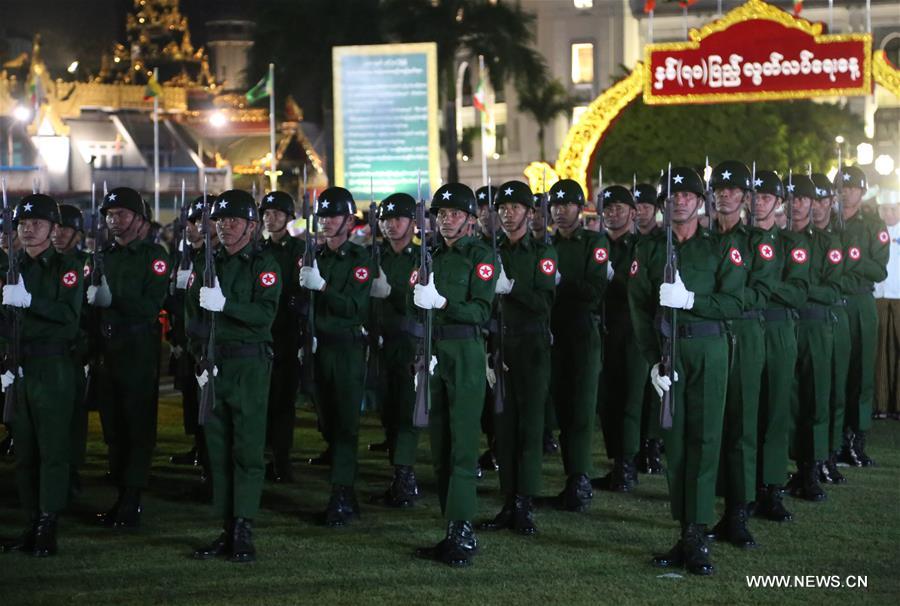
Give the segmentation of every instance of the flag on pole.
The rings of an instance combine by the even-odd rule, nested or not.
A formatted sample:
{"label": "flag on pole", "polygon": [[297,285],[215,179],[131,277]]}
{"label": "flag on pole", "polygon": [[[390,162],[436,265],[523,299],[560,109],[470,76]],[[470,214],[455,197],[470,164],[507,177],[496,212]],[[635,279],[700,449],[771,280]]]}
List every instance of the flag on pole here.
{"label": "flag on pole", "polygon": [[803,1],[805,0],[794,0],[793,11],[793,15],[795,16],[799,16],[803,9]]}
{"label": "flag on pole", "polygon": [[155,76],[150,76],[144,91],[144,100],[147,101],[155,97],[162,97],[163,91],[161,86]]}
{"label": "flag on pole", "polygon": [[485,94],[485,82],[483,76],[481,76],[475,92],[473,96],[473,107],[484,114],[487,114]]}
{"label": "flag on pole", "polygon": [[247,101],[252,104],[263,98],[272,96],[272,83],[268,73],[263,78],[245,94]]}
{"label": "flag on pole", "polygon": [[699,0],[678,0],[679,5],[683,8],[686,8],[696,3]]}
{"label": "flag on pole", "polygon": [[646,14],[650,14],[655,10],[656,0],[645,0],[643,11]]}

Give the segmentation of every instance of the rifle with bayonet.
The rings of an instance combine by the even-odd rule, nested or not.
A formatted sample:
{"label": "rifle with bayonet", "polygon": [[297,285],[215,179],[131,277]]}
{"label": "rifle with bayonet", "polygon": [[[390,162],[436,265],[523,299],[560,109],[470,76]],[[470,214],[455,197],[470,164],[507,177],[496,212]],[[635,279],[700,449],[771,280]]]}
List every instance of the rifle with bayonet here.
{"label": "rifle with bayonet", "polygon": [[[88,368],[84,393],[84,404],[88,410],[96,410],[98,406],[99,396],[98,371],[101,364],[101,308],[91,306],[88,312],[88,331],[90,342],[90,351],[87,364]],[[104,220],[96,205],[96,185],[92,182],[91,189],[91,197],[90,226],[87,237],[93,241],[93,248],[91,252],[89,281],[92,286],[101,286],[104,272],[104,252],[107,242]],[[105,181],[103,187],[105,197],[107,190]]]}
{"label": "rifle with bayonet", "polygon": [[[668,391],[663,392],[660,411],[660,423],[663,430],[672,428],[675,403],[674,393],[675,371],[675,362],[677,342],[677,311],[673,308],[665,308],[661,310],[668,327],[668,336],[663,332],[662,354],[659,366],[659,375],[669,377],[672,382]],[[671,190],[671,163],[669,163],[666,185],[666,194],[664,214],[664,225],[666,236],[666,259],[663,275],[663,283],[674,284],[678,270],[673,238],[673,223],[674,201]]]}
{"label": "rifle with bayonet", "polygon": [[603,183],[602,166],[599,166],[598,171],[598,176],[597,199],[596,205],[598,217],[599,231],[602,234],[606,234],[606,230],[604,212],[605,207],[603,193]]}
{"label": "rifle with bayonet", "polygon": [[191,261],[190,248],[186,227],[189,208],[185,205],[185,182],[182,180],[179,215],[174,222],[173,227],[173,243],[176,261],[173,266],[170,276],[170,294],[174,295],[177,289],[177,277],[178,271],[189,269]]}
{"label": "rifle with bayonet", "polygon": [[[429,423],[430,401],[430,384],[432,349],[432,330],[433,310],[420,310],[420,319],[424,335],[418,340],[415,360],[413,368],[416,393],[413,420],[414,426],[421,428],[427,427]],[[427,229],[428,212],[422,194],[421,173],[418,178],[418,193],[416,211],[416,222],[418,226],[421,241],[420,245],[419,264],[416,277],[417,283],[424,286],[428,284],[429,277],[432,271],[432,261],[429,247]],[[434,238],[434,226],[432,226],[432,238]]]}
{"label": "rifle with bayonet", "polygon": [[[207,380],[201,389],[199,404],[198,422],[201,426],[205,424],[214,407],[215,401],[215,370],[216,360],[215,337],[215,312],[204,310],[205,322],[208,331],[205,344],[201,344],[201,354],[199,362],[199,372],[207,371]],[[214,288],[216,280],[214,253],[212,245],[212,237],[209,217],[213,204],[207,202],[206,180],[204,178],[203,193],[204,206],[201,220],[204,239],[204,268],[203,285],[208,288]]]}
{"label": "rifle with bayonet", "polygon": [[785,213],[787,229],[789,232],[792,227],[792,211],[794,198],[792,178],[792,169],[789,169],[788,180],[785,195]]}
{"label": "rifle with bayonet", "polygon": [[834,188],[837,201],[837,218],[836,225],[839,230],[843,231],[845,227],[844,210],[843,183],[843,163],[842,148],[839,143],[837,152],[838,154],[838,171],[835,178],[836,184]]}
{"label": "rifle with bayonet", "polygon": [[755,214],[757,193],[756,188],[756,162],[754,161],[752,165],[751,174],[751,180],[750,184],[751,188],[751,197],[748,221],[748,227],[754,227],[756,222]]}
{"label": "rifle with bayonet", "polygon": [[[8,306],[6,311],[10,327],[10,336],[4,358],[4,369],[14,375],[13,382],[5,390],[5,398],[2,420],[8,426],[14,421],[17,402],[17,392],[19,381],[21,377],[20,369],[21,327],[21,314],[19,309],[13,306]],[[2,202],[3,232],[8,248],[8,266],[6,278],[6,285],[12,285],[17,284],[19,280],[19,273],[17,256],[14,243],[13,212],[8,202],[5,176],[0,180],[2,189]]]}
{"label": "rifle with bayonet", "polygon": [[[504,332],[503,295],[498,295],[493,312],[496,330],[493,336],[493,346],[492,359],[496,381],[493,387],[494,397],[494,410],[496,414],[501,414],[504,408],[505,394],[505,383],[504,340],[503,336]],[[503,274],[503,266],[497,242],[497,233],[499,218],[493,200],[494,200],[490,176],[487,180],[492,249],[498,272]]]}
{"label": "rifle with bayonet", "polygon": [[711,168],[709,164],[708,155],[705,161],[705,168],[704,172],[705,176],[705,190],[704,199],[705,213],[708,219],[708,229],[712,231],[716,231],[715,220],[715,196],[711,184]]}
{"label": "rifle with bayonet", "polygon": [[[384,301],[379,300],[369,300],[372,307],[371,320],[368,324],[367,347],[366,385],[371,388],[377,388],[380,375],[380,356],[378,352],[382,338],[383,314]],[[379,230],[378,225],[378,210],[374,198],[374,185],[373,180],[370,176],[370,199],[368,220],[372,242],[370,252],[370,266],[375,279],[381,278],[381,251],[378,239]],[[370,280],[370,288],[374,281]]]}
{"label": "rifle with bayonet", "polygon": [[[315,383],[314,366],[314,354],[316,338],[315,321],[315,291],[304,289],[307,297],[305,319],[302,331],[301,348],[302,355],[301,368],[301,383],[307,396],[313,396]],[[310,199],[304,185],[303,204],[303,212],[305,219],[305,232],[304,236],[305,246],[302,263],[303,267],[313,267],[316,263],[316,223],[315,219],[316,191]]]}
{"label": "rifle with bayonet", "polygon": [[547,188],[546,173],[546,169],[545,167],[543,177],[543,191],[541,197],[541,206],[540,210],[542,215],[543,225],[543,240],[545,244],[551,244],[552,240],[550,228],[550,212],[549,214],[550,198],[549,189]]}

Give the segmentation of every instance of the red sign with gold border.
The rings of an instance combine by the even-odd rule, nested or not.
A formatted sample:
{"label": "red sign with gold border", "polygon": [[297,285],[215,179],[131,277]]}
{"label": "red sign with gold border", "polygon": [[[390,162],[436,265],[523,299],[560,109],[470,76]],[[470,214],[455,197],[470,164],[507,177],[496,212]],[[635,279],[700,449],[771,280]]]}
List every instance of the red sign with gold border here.
{"label": "red sign with gold border", "polygon": [[691,30],[689,42],[652,44],[645,47],[643,101],[648,104],[694,104],[804,98],[823,96],[854,96],[871,94],[871,34],[821,35],[822,25],[798,18],[761,0],[750,1],[700,29]]}

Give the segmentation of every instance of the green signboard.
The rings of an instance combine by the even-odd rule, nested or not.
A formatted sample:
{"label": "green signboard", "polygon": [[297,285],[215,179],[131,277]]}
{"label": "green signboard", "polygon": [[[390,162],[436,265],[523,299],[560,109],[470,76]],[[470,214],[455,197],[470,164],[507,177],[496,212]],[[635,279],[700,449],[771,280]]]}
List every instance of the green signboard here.
{"label": "green signboard", "polygon": [[349,189],[359,204],[369,200],[371,186],[377,202],[393,192],[405,192],[416,197],[418,177],[421,173],[423,196],[435,190],[440,182],[439,145],[437,106],[437,49],[434,43],[334,47],[333,53],[335,184]]}

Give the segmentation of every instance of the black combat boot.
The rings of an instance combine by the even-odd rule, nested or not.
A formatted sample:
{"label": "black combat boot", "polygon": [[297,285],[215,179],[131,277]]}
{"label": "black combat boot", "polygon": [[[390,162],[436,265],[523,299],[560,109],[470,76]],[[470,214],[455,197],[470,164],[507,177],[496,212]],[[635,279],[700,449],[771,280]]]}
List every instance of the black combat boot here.
{"label": "black combat boot", "polygon": [[29,514],[28,525],[21,535],[15,539],[4,541],[0,546],[0,552],[4,553],[16,551],[26,553],[31,553],[34,551],[36,527],[41,512],[34,512]]}
{"label": "black combat boot", "polygon": [[316,466],[330,466],[332,462],[332,452],[330,446],[319,455],[315,457],[312,457],[307,460],[308,464]]}
{"label": "black combat boot", "polygon": [[559,443],[554,436],[552,430],[546,429],[543,435],[543,450],[544,454],[553,454],[559,451]]}
{"label": "black combat boot", "polygon": [[487,449],[478,459],[478,466],[483,472],[490,471],[497,471],[499,468],[493,453],[491,449]]}
{"label": "black combat boot", "polygon": [[684,547],[683,540],[678,540],[672,548],[667,552],[654,555],[652,561],[653,565],[660,568],[675,568],[684,566]]}
{"label": "black combat boot", "polygon": [[292,467],[289,452],[273,452],[272,460],[266,465],[266,479],[278,483],[293,483],[293,476]]}
{"label": "black combat boot", "polygon": [[199,464],[199,451],[195,440],[195,444],[191,449],[186,452],[173,455],[170,458],[170,463],[174,465],[195,466]]}
{"label": "black combat boot", "polygon": [[843,440],[842,445],[837,454],[837,462],[843,463],[853,467],[860,467],[861,463],[857,457],[857,453],[853,447],[854,436],[852,431],[846,428],[843,435]]}
{"label": "black combat boot", "polygon": [[705,525],[693,523],[685,526],[682,534],[683,556],[684,565],[688,572],[695,575],[707,576],[713,574],[714,568],[709,559],[709,549],[706,543],[705,532]]}
{"label": "black combat boot", "polygon": [[727,542],[739,548],[748,549],[758,546],[747,528],[749,512],[747,504],[742,502],[726,504],[726,509],[722,517],[712,529],[706,531],[705,538],[709,541],[720,541]]}
{"label": "black combat boot", "polygon": [[412,466],[400,465],[394,466],[394,475],[391,484],[381,499],[385,505],[398,508],[406,508],[413,507],[418,496],[419,492],[415,474]]}
{"label": "black combat boot", "polygon": [[558,496],[559,505],[562,509],[575,512],[584,512],[589,508],[593,495],[590,479],[584,474],[570,476],[567,480],[566,487]]}
{"label": "black combat boot", "polygon": [[637,458],[638,462],[638,472],[650,475],[662,474],[664,470],[661,460],[662,441],[657,439],[650,439],[644,441],[640,452]]}
{"label": "black combat boot", "polygon": [[860,466],[865,467],[875,466],[875,461],[869,457],[865,451],[865,447],[866,437],[865,432],[860,431],[855,433],[852,444],[852,451]]}
{"label": "black combat boot", "polygon": [[385,440],[381,442],[377,443],[372,443],[368,444],[367,449],[372,452],[388,452],[390,448],[389,440],[386,437]]}
{"label": "black combat boot", "polygon": [[821,484],[833,484],[834,482],[831,476],[826,460],[819,463],[816,472],[818,479]]}
{"label": "black combat boot", "polygon": [[47,557],[56,555],[57,551],[57,522],[58,518],[56,513],[50,513],[42,512],[38,518],[35,526],[34,539],[34,545],[31,553],[35,557]]}
{"label": "black combat boot", "polygon": [[234,521],[234,525],[232,535],[232,541],[231,554],[229,561],[235,563],[247,563],[256,561],[256,551],[253,543],[252,530],[252,520],[247,518],[237,517]]}
{"label": "black combat boot", "polygon": [[477,528],[480,530],[493,531],[513,528],[516,503],[515,497],[507,497],[503,506],[499,513],[493,519],[479,523]]}
{"label": "black combat boot", "polygon": [[125,488],[116,515],[114,523],[114,527],[120,529],[134,529],[140,527],[140,522],[142,510],[141,501],[141,493],[140,489],[134,488]]}
{"label": "black combat boot", "polygon": [[0,456],[14,456],[15,452],[14,444],[14,440],[12,436],[12,433],[8,431],[8,432],[2,441],[0,441]]}
{"label": "black combat boot", "polygon": [[782,500],[782,487],[773,484],[764,486],[761,492],[758,496],[755,511],[755,515],[771,521],[780,522],[784,522],[792,520],[792,515],[784,506]]}
{"label": "black combat boot", "polygon": [[116,500],[111,507],[107,511],[96,514],[97,521],[104,526],[111,528],[114,527],[123,498],[125,491],[124,487],[118,487],[118,494]]}
{"label": "black combat boot", "polygon": [[416,549],[415,556],[422,559],[428,559],[438,561],[453,567],[462,567],[470,565],[472,557],[478,552],[477,540],[471,522],[465,521],[452,521],[448,523],[446,537],[435,546]]}
{"label": "black combat boot", "polygon": [[331,528],[335,528],[342,527],[350,523],[354,518],[358,518],[359,510],[354,491],[351,487],[339,485],[333,485],[330,499],[325,512],[325,525]]}
{"label": "black combat boot", "polygon": [[534,523],[533,512],[533,497],[517,495],[514,502],[513,523],[512,528],[515,533],[525,536],[532,536],[537,533],[537,529]]}
{"label": "black combat boot", "polygon": [[839,471],[837,464],[837,452],[833,452],[824,464],[828,470],[831,483],[836,484],[843,484],[847,482],[846,477]]}
{"label": "black combat boot", "polygon": [[234,519],[228,519],[223,524],[223,532],[214,540],[210,544],[197,548],[192,555],[193,559],[205,560],[220,557],[230,556],[232,551],[234,523]]}
{"label": "black combat boot", "polygon": [[791,492],[792,496],[815,502],[823,501],[827,499],[827,495],[821,487],[819,483],[818,469],[821,462],[813,461],[800,463],[799,478],[799,486],[796,486]]}
{"label": "black combat boot", "polygon": [[615,492],[628,492],[632,491],[637,480],[636,475],[636,469],[634,463],[621,458],[617,458],[614,462],[612,470],[602,477],[591,480],[591,486],[600,490]]}

